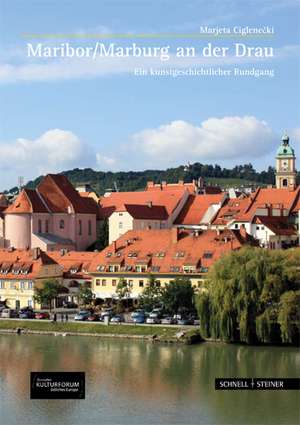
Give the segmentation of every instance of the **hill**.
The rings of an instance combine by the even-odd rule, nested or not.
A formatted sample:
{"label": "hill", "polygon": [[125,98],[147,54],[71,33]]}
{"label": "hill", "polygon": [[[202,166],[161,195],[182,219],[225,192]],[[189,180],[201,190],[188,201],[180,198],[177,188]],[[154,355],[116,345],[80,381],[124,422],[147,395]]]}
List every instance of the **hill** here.
{"label": "hill", "polygon": [[[72,170],[61,172],[75,185],[85,183],[89,183],[96,192],[101,195],[108,189],[111,188],[116,184],[119,191],[136,191],[144,189],[148,181],[153,181],[156,183],[163,181],[174,183],[183,180],[188,182],[203,176],[207,184],[218,185],[224,188],[232,187],[251,186],[261,186],[269,184],[274,184],[275,178],[275,171],[273,167],[269,167],[267,171],[257,172],[251,164],[238,165],[230,169],[222,168],[218,165],[212,165],[202,164],[198,162],[187,166],[181,166],[164,170],[154,170],[119,172],[108,172],[96,171],[90,168],[80,169],[77,168]],[[25,184],[27,188],[35,188],[43,176],[41,176]],[[14,188],[11,191],[18,189]]]}

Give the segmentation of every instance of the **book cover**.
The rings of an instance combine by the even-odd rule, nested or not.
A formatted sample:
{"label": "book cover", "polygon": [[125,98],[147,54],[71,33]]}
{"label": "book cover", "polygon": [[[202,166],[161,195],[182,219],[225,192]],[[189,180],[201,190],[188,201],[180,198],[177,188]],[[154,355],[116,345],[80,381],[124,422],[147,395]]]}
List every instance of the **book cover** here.
{"label": "book cover", "polygon": [[0,0],[0,421],[1,425],[25,424],[148,425],[216,425],[300,424],[299,393],[300,265],[300,102],[300,0],[33,0]]}

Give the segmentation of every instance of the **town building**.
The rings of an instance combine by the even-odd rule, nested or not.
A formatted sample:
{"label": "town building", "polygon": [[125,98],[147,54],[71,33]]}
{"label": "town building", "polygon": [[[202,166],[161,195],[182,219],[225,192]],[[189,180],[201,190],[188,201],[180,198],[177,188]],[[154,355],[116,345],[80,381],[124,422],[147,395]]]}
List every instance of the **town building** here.
{"label": "town building", "polygon": [[67,302],[78,304],[78,294],[81,287],[84,286],[91,287],[92,278],[89,273],[91,264],[98,254],[97,252],[84,252],[72,251],[68,252],[64,250],[52,251],[47,253],[50,258],[58,264],[59,264],[62,275],[63,296],[61,296],[59,300],[60,304]]}
{"label": "town building", "polygon": [[23,189],[16,199],[4,212],[5,240],[5,246],[20,249],[29,249],[38,247],[45,251],[59,250],[64,249],[81,251],[86,249],[96,241],[96,221],[99,208],[96,202],[91,198],[85,198],[80,195],[64,175],[58,175],[50,174],[43,178],[36,189]]}
{"label": "town building", "polygon": [[101,198],[100,203],[100,215],[103,220],[107,219],[109,224],[109,243],[112,243],[129,230],[158,229],[171,228],[174,222],[188,199],[189,193],[186,188],[172,190],[154,190],[139,192],[113,192]]}
{"label": "town building", "polygon": [[150,273],[156,280],[156,284],[162,287],[176,278],[183,277],[188,277],[191,281],[194,288],[199,289],[203,286],[206,275],[213,263],[226,253],[239,249],[246,244],[255,244],[253,238],[246,233],[245,229],[217,231],[216,230],[196,231],[181,230],[175,227],[170,229],[129,231],[111,244],[95,257],[89,270],[92,277],[92,289],[95,297],[104,300],[113,300],[117,298],[116,288],[121,278],[125,280],[130,290],[130,298],[137,299],[147,285]]}
{"label": "town building", "polygon": [[17,309],[25,307],[39,308],[41,307],[34,299],[35,289],[41,287],[46,280],[55,279],[62,284],[62,274],[60,266],[44,252],[37,248],[29,250],[10,249],[8,250],[0,250],[0,300],[5,302],[8,307]]}
{"label": "town building", "polygon": [[258,240],[261,247],[273,249],[279,249],[299,245],[299,226],[297,222],[299,215],[299,205],[300,187],[294,190],[283,188],[260,188],[252,195],[248,198],[232,200],[227,201],[224,205],[218,212],[212,223],[212,228],[223,229],[226,227],[230,229],[238,229],[243,225],[246,229],[248,233]]}

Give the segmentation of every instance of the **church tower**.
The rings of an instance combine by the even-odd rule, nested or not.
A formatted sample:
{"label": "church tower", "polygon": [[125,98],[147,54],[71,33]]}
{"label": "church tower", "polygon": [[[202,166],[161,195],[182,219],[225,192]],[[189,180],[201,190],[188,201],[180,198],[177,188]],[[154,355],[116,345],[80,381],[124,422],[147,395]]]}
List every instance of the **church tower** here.
{"label": "church tower", "polygon": [[296,175],[297,173],[295,167],[295,163],[296,159],[295,154],[293,148],[289,144],[289,138],[286,134],[282,138],[282,142],[280,146],[277,151],[276,158],[276,188],[281,188],[294,189],[296,186]]}

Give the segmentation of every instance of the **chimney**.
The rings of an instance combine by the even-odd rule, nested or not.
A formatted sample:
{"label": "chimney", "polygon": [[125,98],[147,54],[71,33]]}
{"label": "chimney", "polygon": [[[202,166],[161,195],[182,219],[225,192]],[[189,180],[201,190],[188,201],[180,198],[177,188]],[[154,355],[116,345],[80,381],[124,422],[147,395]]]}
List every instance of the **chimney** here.
{"label": "chimney", "polygon": [[113,241],[112,247],[113,253],[116,253],[117,249],[117,242],[115,241]]}
{"label": "chimney", "polygon": [[174,226],[171,230],[172,239],[172,243],[174,243],[174,244],[178,242],[179,236],[179,228],[175,227]]}
{"label": "chimney", "polygon": [[39,247],[35,247],[33,250],[33,260],[38,260],[39,256],[40,258],[41,251]]}
{"label": "chimney", "polygon": [[147,188],[150,188],[154,187],[154,182],[152,181],[148,181],[147,184]]}
{"label": "chimney", "polygon": [[153,206],[152,201],[148,201],[147,204],[148,207],[151,208],[152,208],[152,204]]}

